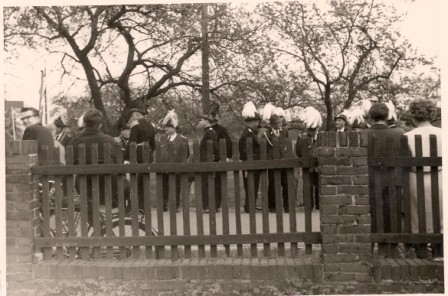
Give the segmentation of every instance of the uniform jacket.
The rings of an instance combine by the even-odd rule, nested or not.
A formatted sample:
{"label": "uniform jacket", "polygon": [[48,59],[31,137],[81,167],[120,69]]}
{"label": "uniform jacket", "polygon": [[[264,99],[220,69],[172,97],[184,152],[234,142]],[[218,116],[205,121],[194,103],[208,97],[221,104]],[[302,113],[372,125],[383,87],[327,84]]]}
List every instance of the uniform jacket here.
{"label": "uniform jacket", "polygon": [[216,133],[213,128],[213,127],[210,126],[204,129],[204,135],[201,140],[200,143],[200,161],[203,162],[207,162],[207,144],[208,140],[212,140],[213,144],[213,157],[214,161],[219,161],[219,152],[218,139]]}
{"label": "uniform jacket", "polygon": [[[188,139],[184,136],[177,134],[173,140],[164,142],[161,146],[162,161],[166,161],[172,163],[180,163],[184,162],[184,160],[189,158],[190,154],[188,144]],[[169,157],[168,143],[172,142],[174,147],[174,157]],[[180,152],[182,152],[179,147],[184,146],[184,149],[186,149],[186,155]]]}
{"label": "uniform jacket", "polygon": [[260,160],[260,141],[257,134],[258,134],[258,130],[254,130],[248,127],[245,127],[242,134],[238,144],[239,144],[240,160],[246,161],[248,159],[246,145],[247,139],[250,138],[252,139],[253,151],[253,159],[256,160]]}
{"label": "uniform jacket", "polygon": [[143,143],[148,141],[150,150],[150,158],[152,162],[153,155],[155,148],[155,130],[153,126],[150,122],[143,118],[138,120],[138,124],[131,128],[130,133],[127,150],[126,152],[125,159],[129,161],[129,144],[133,142],[137,143],[137,161],[142,163],[143,159]]}
{"label": "uniform jacket", "polygon": [[26,128],[22,137],[22,140],[37,140],[38,144],[39,156],[39,163],[43,163],[43,159],[41,157],[42,153],[41,153],[43,146],[47,146],[48,148],[49,155],[52,155],[55,146],[54,145],[54,140],[50,130],[44,127],[39,123],[28,126],[27,128]]}
{"label": "uniform jacket", "polygon": [[[368,140],[372,134],[376,134],[377,136],[382,138],[386,140],[385,144],[394,146],[394,151],[400,151],[401,147],[400,138],[404,133],[402,129],[398,128],[390,128],[384,124],[373,124],[367,129],[363,130],[363,132],[368,133]],[[381,149],[375,149],[379,154],[374,156],[385,156],[387,150],[385,146],[384,149],[380,148]],[[387,141],[387,139],[391,139],[393,141]]]}
{"label": "uniform jacket", "polygon": [[86,164],[92,164],[92,155],[91,150],[92,144],[97,144],[98,148],[98,163],[100,164],[104,163],[104,144],[109,142],[110,146],[110,158],[113,163],[115,159],[114,152],[116,143],[113,137],[109,136],[94,128],[86,128],[82,133],[77,136],[71,141],[70,145],[73,145],[74,160],[74,164],[79,164],[79,151],[78,144],[85,144],[86,158]]}
{"label": "uniform jacket", "polygon": [[279,143],[279,146],[280,158],[283,158],[286,154],[287,150],[286,145],[289,134],[287,129],[280,129],[279,131],[279,135],[277,136],[275,131],[271,128],[269,128],[265,135],[267,139],[267,159],[274,159],[274,139],[278,139]]}
{"label": "uniform jacket", "polygon": [[[305,132],[303,133],[298,135],[298,137],[296,143],[296,154],[298,157],[302,157],[309,153],[310,156],[312,156],[312,152],[311,151],[316,144],[317,140],[317,134],[312,137],[311,137]],[[304,151],[302,147],[304,141],[306,146],[307,151]]]}
{"label": "uniform jacket", "polygon": [[228,158],[232,158],[232,141],[228,132],[226,128],[218,124],[216,124],[212,126],[215,131],[217,135],[218,141],[218,147],[220,145],[219,143],[221,139],[225,139],[226,143],[226,157]]}
{"label": "uniform jacket", "polygon": [[61,131],[63,132],[59,135],[57,135],[57,141],[62,144],[62,146],[66,147],[71,142],[72,138],[71,136],[66,133],[67,132]]}

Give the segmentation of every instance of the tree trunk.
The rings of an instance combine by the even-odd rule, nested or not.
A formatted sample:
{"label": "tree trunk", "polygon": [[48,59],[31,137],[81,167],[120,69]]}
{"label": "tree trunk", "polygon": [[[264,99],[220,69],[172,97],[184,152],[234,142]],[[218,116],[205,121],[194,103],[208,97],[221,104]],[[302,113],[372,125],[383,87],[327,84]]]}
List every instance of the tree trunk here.
{"label": "tree trunk", "polygon": [[331,102],[331,85],[327,84],[325,87],[324,98],[324,103],[326,108],[327,114],[326,113],[327,118],[326,121],[326,131],[329,131],[334,128],[333,113],[333,108]]}

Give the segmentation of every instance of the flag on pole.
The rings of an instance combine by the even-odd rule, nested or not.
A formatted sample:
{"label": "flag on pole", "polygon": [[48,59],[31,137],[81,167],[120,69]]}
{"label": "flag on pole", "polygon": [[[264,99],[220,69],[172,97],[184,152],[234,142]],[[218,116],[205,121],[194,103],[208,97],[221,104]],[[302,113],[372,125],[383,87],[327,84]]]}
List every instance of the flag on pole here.
{"label": "flag on pole", "polygon": [[45,70],[41,70],[41,80],[40,93],[39,110],[41,121],[44,126],[48,124],[49,118],[49,111],[47,99],[47,89],[46,72],[46,68],[43,69]]}

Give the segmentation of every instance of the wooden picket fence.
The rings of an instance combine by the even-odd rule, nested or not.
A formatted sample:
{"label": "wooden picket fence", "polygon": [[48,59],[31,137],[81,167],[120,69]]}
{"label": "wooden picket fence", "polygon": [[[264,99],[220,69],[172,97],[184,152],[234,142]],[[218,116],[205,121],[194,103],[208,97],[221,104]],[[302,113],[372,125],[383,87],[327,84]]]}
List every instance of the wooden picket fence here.
{"label": "wooden picket fence", "polygon": [[[368,142],[369,190],[372,218],[372,243],[385,243],[385,255],[389,257],[394,256],[393,246],[399,243],[410,244],[443,244],[442,223],[440,212],[441,208],[439,190],[442,180],[439,179],[439,169],[442,165],[442,157],[437,155],[437,139],[435,135],[430,135],[430,156],[423,158],[422,145],[422,138],[419,134],[415,136],[416,157],[411,157],[406,136],[402,136],[397,147],[390,138],[373,135]],[[428,205],[432,210],[432,225],[427,225],[427,211]],[[425,190],[426,186],[431,186],[430,198],[425,198]],[[412,210],[411,199],[416,194],[416,205]],[[415,178],[414,184],[417,186],[411,186],[410,177]],[[432,226],[432,232],[428,233],[428,226]],[[417,214],[412,215],[412,211],[416,211]]]}
{"label": "wooden picket fence", "polygon": [[[31,172],[41,181],[42,235],[35,238],[35,245],[43,250],[44,258],[123,258],[131,256],[135,258],[184,258],[218,256],[218,250],[223,250],[226,256],[246,256],[248,251],[250,257],[273,256],[272,252],[276,249],[276,256],[297,255],[299,244],[304,244],[306,253],[311,253],[313,244],[321,244],[321,232],[312,232],[312,204],[309,187],[310,169],[316,165],[316,159],[308,155],[298,158],[294,155],[294,145],[290,139],[287,143],[286,157],[280,158],[278,141],[274,142],[274,159],[267,159],[267,142],[262,140],[260,160],[253,160],[252,141],[247,142],[248,161],[239,161],[238,143],[233,141],[233,157],[231,161],[226,160],[226,146],[224,141],[220,141],[220,162],[213,162],[212,143],[207,144],[207,162],[200,162],[199,142],[194,142],[192,152],[188,162],[186,156],[188,147],[176,146],[163,140],[157,141],[155,153],[155,161],[151,163],[148,142],[143,145],[143,163],[137,163],[137,146],[132,142],[130,146],[130,164],[123,164],[121,145],[104,145],[104,163],[98,164],[98,146],[93,144],[89,152],[84,145],[79,145],[79,163],[74,166],[73,147],[66,147],[66,166],[47,164],[34,167]],[[268,170],[275,170],[275,187],[280,188],[280,170],[287,170],[289,213],[283,213],[281,190],[275,190],[276,212],[270,215],[268,211]],[[254,170],[260,170],[261,219],[257,219],[255,199],[256,192],[249,190],[249,213],[242,212],[244,192],[241,188],[241,175],[246,170],[249,185],[254,183]],[[298,209],[296,202],[297,186],[293,171],[301,167],[304,185],[303,196],[304,208],[303,221],[297,221]],[[202,209],[201,176],[204,172],[208,176],[210,213],[205,214]],[[214,177],[217,173],[221,177],[222,199],[222,213],[217,215],[214,205]],[[181,213],[176,213],[175,196],[176,179],[179,175],[181,186]],[[138,179],[143,178],[144,204],[138,207]],[[163,203],[163,190],[168,190],[169,197],[168,210],[164,220]],[[249,233],[243,233],[242,215],[249,215]],[[171,163],[179,154],[185,156],[183,163]],[[193,207],[190,201],[190,186],[194,179]],[[163,186],[162,178],[168,174],[168,187]],[[270,218],[275,220],[276,229],[272,232]],[[298,222],[304,226],[304,231],[297,231]],[[165,226],[167,214],[169,218],[169,232]],[[284,228],[284,216],[287,222],[289,229]],[[85,163],[90,153],[91,164]],[[127,183],[130,189],[130,197],[127,196]],[[47,153],[46,159],[52,159],[51,153]],[[86,197],[90,191],[91,201]],[[223,229],[217,229],[218,223]],[[234,203],[234,209],[229,206]],[[170,255],[166,254],[168,248]]]}

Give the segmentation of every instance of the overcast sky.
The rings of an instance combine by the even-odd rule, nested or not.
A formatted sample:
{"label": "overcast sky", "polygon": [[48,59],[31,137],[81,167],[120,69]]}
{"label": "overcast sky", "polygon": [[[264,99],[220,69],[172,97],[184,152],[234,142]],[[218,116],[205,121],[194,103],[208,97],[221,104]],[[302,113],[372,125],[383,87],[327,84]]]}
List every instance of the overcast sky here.
{"label": "overcast sky", "polygon": [[[445,11],[446,6],[443,0],[395,0],[394,3],[399,11],[408,13],[402,28],[402,34],[409,39],[420,52],[428,56],[439,56],[441,52],[441,34],[442,30],[441,11]],[[4,76],[5,98],[9,100],[23,100],[27,106],[32,106],[37,107],[39,100],[40,72],[46,64],[48,80],[48,93],[49,97],[58,93],[61,88],[57,75],[61,75],[52,71],[53,68],[60,68],[59,64],[55,64],[48,55],[44,53],[40,54],[33,52],[32,53],[24,51],[23,59],[11,69],[6,70],[7,74]],[[17,5],[17,1],[5,0],[8,5]],[[78,92],[80,90],[73,90],[72,95]]]}

